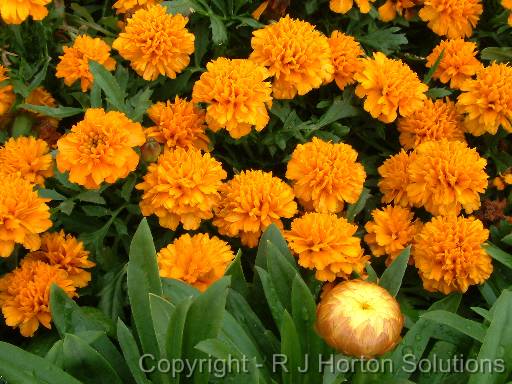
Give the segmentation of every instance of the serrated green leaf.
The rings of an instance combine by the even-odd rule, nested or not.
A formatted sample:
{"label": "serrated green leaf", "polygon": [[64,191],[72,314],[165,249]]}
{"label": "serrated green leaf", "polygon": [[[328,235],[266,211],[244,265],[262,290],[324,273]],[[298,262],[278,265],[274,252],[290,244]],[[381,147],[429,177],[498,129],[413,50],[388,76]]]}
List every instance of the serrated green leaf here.
{"label": "serrated green leaf", "polygon": [[110,103],[116,110],[129,114],[126,107],[125,102],[125,95],[119,84],[117,82],[116,78],[102,65],[94,61],[90,61],[89,66],[90,70],[94,77],[94,81],[102,90]]}
{"label": "serrated green leaf", "polygon": [[212,31],[212,39],[214,44],[218,45],[222,45],[226,43],[228,38],[226,27],[223,22],[221,18],[217,15],[211,14],[210,17],[210,27]]}
{"label": "serrated green leaf", "polygon": [[25,109],[30,111],[39,113],[45,116],[52,117],[58,119],[62,119],[80,114],[84,112],[83,108],[65,107],[61,106],[57,107],[53,107],[41,106],[29,104],[22,104],[17,107],[20,109]]}

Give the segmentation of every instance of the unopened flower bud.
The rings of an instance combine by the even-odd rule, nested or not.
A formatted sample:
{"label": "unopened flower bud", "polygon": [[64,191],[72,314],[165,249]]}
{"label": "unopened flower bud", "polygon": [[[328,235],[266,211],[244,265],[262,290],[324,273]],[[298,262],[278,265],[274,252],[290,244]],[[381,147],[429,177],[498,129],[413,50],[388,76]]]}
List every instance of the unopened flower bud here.
{"label": "unopened flower bud", "polygon": [[161,145],[156,141],[152,138],[149,138],[146,142],[141,148],[141,156],[143,160],[144,161],[148,163],[155,162],[160,154],[162,150]]}
{"label": "unopened flower bud", "polygon": [[324,294],[317,308],[317,319],[316,328],[321,337],[332,347],[343,354],[363,358],[370,358],[384,354],[394,348],[400,340],[400,334],[404,323],[404,319],[397,301],[383,288],[375,284],[361,280],[351,280],[339,284]]}

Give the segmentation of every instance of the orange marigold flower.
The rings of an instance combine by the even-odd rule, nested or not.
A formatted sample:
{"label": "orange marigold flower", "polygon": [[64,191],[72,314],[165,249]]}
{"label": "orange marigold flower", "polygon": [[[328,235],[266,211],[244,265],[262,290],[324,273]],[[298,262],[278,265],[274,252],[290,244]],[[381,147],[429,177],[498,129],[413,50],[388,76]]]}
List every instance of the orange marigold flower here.
{"label": "orange marigold flower", "polygon": [[401,144],[406,150],[413,149],[424,142],[445,139],[452,141],[465,141],[464,132],[464,126],[462,122],[462,117],[458,112],[454,103],[447,99],[446,101],[439,99],[434,102],[429,99],[426,100],[422,109],[416,111],[408,117],[399,118],[397,126],[401,136],[399,138]]}
{"label": "orange marigold flower", "polygon": [[396,205],[404,207],[412,205],[407,197],[407,187],[409,183],[408,168],[411,161],[414,157],[414,153],[408,154],[406,151],[402,150],[398,154],[394,155],[389,158],[378,168],[378,172],[382,179],[378,183],[379,189],[383,195],[382,202],[388,204],[393,202]]}
{"label": "orange marigold flower", "polygon": [[206,118],[209,128],[215,132],[222,128],[227,129],[232,138],[239,138],[250,133],[253,125],[257,131],[261,131],[269,122],[269,116],[267,110],[272,105],[271,84],[264,80],[271,75],[265,68],[249,60],[243,59],[235,59],[219,58],[207,64],[207,71],[203,73],[198,81],[194,84],[192,96],[194,103],[208,103]]}
{"label": "orange marigold flower", "polygon": [[40,324],[49,329],[51,328],[51,322],[52,318],[49,306],[50,296],[50,289],[53,284],[58,285],[71,298],[77,296],[76,289],[68,275],[64,270],[58,267],[47,264],[41,261],[29,260],[24,260],[19,268],[8,274],[0,278],[0,304],[6,325],[15,328],[19,328],[21,335],[28,337],[32,337],[39,327]]}
{"label": "orange marigold flower", "polygon": [[492,63],[489,67],[483,68],[477,73],[476,79],[470,79],[465,82],[461,88],[462,92],[459,96],[457,104],[460,108],[461,112],[466,114],[465,125],[468,132],[474,135],[479,136],[487,132],[495,135],[500,125],[508,132],[512,132],[512,88],[510,85],[512,82],[512,67],[505,64]]}
{"label": "orange marigold flower", "polygon": [[[15,94],[14,94],[12,85],[5,85],[0,87],[0,116],[6,114],[10,109],[14,102],[16,98]],[[0,66],[0,82],[3,82],[9,79],[7,75],[7,68],[1,65]]]}
{"label": "orange marigold flower", "polygon": [[413,14],[413,9],[421,0],[386,0],[386,2],[378,8],[379,15],[381,20],[385,22],[391,21],[395,19],[397,15],[403,16],[407,19],[412,18]]}
{"label": "orange marigold flower", "polygon": [[441,215],[458,214],[463,207],[468,214],[480,208],[480,200],[479,193],[483,193],[487,187],[487,176],[485,172],[486,160],[480,156],[476,150],[468,147],[466,143],[455,141],[448,141],[444,139],[440,141],[425,142],[416,148],[414,157],[408,167],[409,183],[407,187],[407,196],[410,202],[416,206],[421,206],[434,215]]}
{"label": "orange marigold flower", "polygon": [[315,327],[319,334],[329,345],[345,355],[369,359],[392,350],[401,340],[400,336],[405,320],[400,310],[400,306],[396,299],[385,289],[376,284],[357,279],[343,282],[330,289],[321,299],[317,309],[317,318]]}
{"label": "orange marigold flower", "polygon": [[416,237],[412,252],[414,260],[425,289],[429,291],[437,291],[447,294],[454,292],[466,292],[470,285],[480,284],[489,278],[493,269],[491,258],[482,247],[489,235],[489,231],[484,228],[481,221],[472,217],[467,218],[452,215],[444,217],[434,217],[429,223],[425,224],[422,230]]}
{"label": "orange marigold flower", "polygon": [[125,29],[113,43],[113,48],[119,51],[120,55],[130,62],[132,68],[146,80],[156,80],[160,74],[173,79],[189,65],[191,55],[194,51],[194,35],[188,31],[185,27],[189,19],[180,14],[172,15],[167,13],[166,7],[157,4],[146,9],[137,10],[132,17],[128,19]]}
{"label": "orange marigold flower", "polygon": [[222,277],[235,256],[230,247],[226,242],[215,236],[210,238],[208,234],[198,234],[191,236],[187,233],[174,240],[175,241],[160,251],[157,256],[159,270],[162,277],[171,278],[181,280],[195,287],[200,291],[204,291],[213,283]]}
{"label": "orange marigold flower", "polygon": [[364,167],[356,161],[358,154],[349,144],[326,142],[315,137],[311,142],[297,145],[287,165],[286,177],[293,182],[294,193],[302,204],[307,208],[324,213],[336,213],[343,210],[345,202],[350,203],[356,203],[362,191],[366,175]]}
{"label": "orange marigold flower", "polygon": [[[510,10],[512,11],[512,4],[512,0],[501,0],[501,4],[505,9]],[[508,23],[511,27],[512,25],[512,12],[509,15],[508,19]]]}
{"label": "orange marigold flower", "polygon": [[114,59],[110,57],[110,47],[104,41],[99,38],[93,38],[87,35],[81,35],[76,38],[72,46],[65,46],[63,55],[59,57],[61,61],[57,64],[56,71],[56,77],[63,78],[66,85],[71,86],[75,81],[80,80],[81,88],[82,92],[86,92],[91,88],[93,81],[93,76],[89,68],[89,62],[91,60],[103,65],[107,70],[112,71],[116,68],[116,63]]}
{"label": "orange marigold flower", "polygon": [[[330,7],[331,11],[338,13],[346,13],[351,10],[353,6],[354,0],[334,0],[330,0]],[[361,13],[368,13],[371,8],[370,2],[375,2],[375,0],[355,0],[355,2],[359,9]]]}
{"label": "orange marigold flower", "polygon": [[249,58],[258,64],[268,68],[274,78],[273,87],[273,94],[276,99],[292,99],[298,94],[302,96],[325,83],[332,81],[334,70],[328,38],[315,29],[313,25],[305,21],[293,19],[287,16],[274,23],[253,32],[251,43],[253,50]]}
{"label": "orange marigold flower", "polygon": [[294,216],[297,210],[292,188],[277,177],[273,177],[272,173],[255,170],[249,170],[236,175],[228,182],[220,187],[221,201],[215,212],[215,217],[213,224],[217,226],[220,234],[232,237],[240,237],[243,244],[249,247],[256,247],[262,233],[269,225],[274,224],[283,229],[281,218],[290,218]]}
{"label": "orange marigold flower", "polygon": [[386,264],[390,264],[406,247],[412,243],[414,236],[418,233],[422,226],[421,220],[414,220],[414,215],[410,209],[397,206],[389,205],[380,209],[376,209],[371,212],[373,220],[366,223],[365,228],[367,232],[364,239],[370,248],[374,256],[387,256]]}
{"label": "orange marigold flower", "polygon": [[2,0],[0,3],[0,15],[6,24],[20,24],[30,16],[37,21],[44,19],[49,12],[45,6],[51,3],[51,0]]}
{"label": "orange marigold flower", "polygon": [[84,119],[72,127],[71,131],[57,141],[58,153],[56,159],[59,172],[69,171],[69,180],[90,189],[97,189],[102,182],[115,183],[119,178],[124,178],[138,166],[139,156],[132,148],[144,144],[145,136],[141,125],[128,119],[123,113],[115,111],[106,112],[102,109],[95,109],[91,108],[86,111]]}
{"label": "orange marigold flower", "polygon": [[290,249],[298,256],[298,262],[302,267],[317,270],[315,275],[318,280],[332,282],[338,277],[349,279],[352,273],[364,274],[365,266],[369,259],[364,253],[360,243],[360,239],[354,235],[357,230],[357,226],[349,223],[345,218],[340,218],[333,214],[312,212],[305,214],[301,217],[293,220],[290,231],[286,231],[285,237],[288,242]]}
{"label": "orange marigold flower", "polygon": [[33,189],[33,185],[16,175],[3,176],[0,186],[0,257],[8,257],[12,253],[15,243],[21,244],[26,248],[30,250],[37,250],[40,246],[40,238],[39,234],[49,229],[52,225],[50,218],[49,208],[45,203],[50,200],[41,198]]}
{"label": "orange marigold flower", "polygon": [[0,175],[14,174],[34,184],[44,185],[45,179],[53,175],[53,162],[47,143],[43,140],[32,137],[19,137],[17,138],[10,138],[0,150]]}
{"label": "orange marigold flower", "polygon": [[332,54],[332,60],[334,67],[334,79],[339,88],[342,90],[348,85],[355,83],[354,75],[362,69],[363,65],[360,58],[365,54],[358,42],[354,38],[339,31],[333,31],[329,40],[329,42]]}
{"label": "orange marigold flower", "polygon": [[220,196],[218,191],[227,175],[219,162],[208,153],[202,154],[199,150],[194,148],[186,149],[178,147],[167,151],[158,157],[158,162],[150,165],[142,183],[138,184],[136,188],[144,191],[140,206],[143,216],[149,216],[153,214],[159,217],[160,226],[175,230],[181,221],[185,230],[194,230],[198,228],[202,220],[213,218],[213,208],[218,204]]}
{"label": "orange marigold flower", "polygon": [[113,5],[113,6],[118,14],[128,13],[136,11],[142,8],[146,8],[160,2],[160,0],[117,0]]}
{"label": "orange marigold flower", "polygon": [[53,97],[45,88],[41,86],[34,89],[25,100],[25,103],[35,105],[41,106],[56,107],[57,103]]}
{"label": "orange marigold flower", "polygon": [[481,0],[425,0],[423,8],[419,11],[419,15],[422,20],[428,22],[428,27],[438,35],[447,37],[453,39],[471,36],[473,28],[475,27],[483,11],[483,6]]}
{"label": "orange marigold flower", "polygon": [[69,278],[77,288],[82,288],[87,286],[91,279],[91,273],[85,270],[93,267],[97,264],[89,260],[89,252],[85,249],[82,241],[78,241],[74,236],[65,233],[61,230],[60,232],[50,233],[45,233],[41,238],[41,246],[39,250],[29,253],[24,260],[40,260],[50,265],[59,267],[67,272]]}
{"label": "orange marigold flower", "polygon": [[403,116],[408,116],[422,107],[424,102],[427,98],[424,93],[428,90],[428,87],[420,81],[417,75],[410,69],[408,65],[399,60],[387,58],[382,52],[375,52],[372,58],[363,59],[363,70],[355,74],[355,78],[359,83],[356,89],[356,95],[361,98],[366,98],[364,104],[364,109],[374,117],[386,123],[392,122],[397,118],[398,112]]}
{"label": "orange marigold flower", "polygon": [[164,145],[168,150],[177,147],[189,148],[193,147],[205,151],[209,151],[209,139],[205,132],[206,127],[205,118],[205,112],[201,109],[195,106],[193,102],[187,101],[176,96],[174,102],[159,102],[155,104],[148,109],[148,115],[155,125],[145,130],[146,138],[152,138],[159,143]]}
{"label": "orange marigold flower", "polygon": [[433,78],[438,79],[445,84],[450,83],[450,87],[454,89],[459,89],[465,81],[475,75],[482,67],[482,65],[475,56],[477,52],[475,51],[477,47],[475,43],[471,42],[466,42],[463,38],[449,40],[444,40],[434,48],[431,54],[427,58],[427,68],[433,67],[443,51],[443,56],[436,70],[433,75]]}

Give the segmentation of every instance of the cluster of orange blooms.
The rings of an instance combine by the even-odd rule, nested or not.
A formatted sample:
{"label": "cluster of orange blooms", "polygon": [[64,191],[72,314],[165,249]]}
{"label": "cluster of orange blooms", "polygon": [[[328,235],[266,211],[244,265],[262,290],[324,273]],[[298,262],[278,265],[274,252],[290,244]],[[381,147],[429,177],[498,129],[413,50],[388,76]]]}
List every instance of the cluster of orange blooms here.
{"label": "cluster of orange blooms", "polygon": [[[447,99],[432,101],[425,96],[428,88],[405,63],[379,52],[367,57],[356,39],[337,30],[328,38],[308,22],[286,17],[253,33],[251,55],[245,59],[218,58],[210,63],[193,88],[191,101],[178,97],[173,101],[155,103],[147,112],[154,125],[146,129],[120,112],[89,108],[83,119],[57,141],[56,166],[60,172],[69,172],[69,180],[91,190],[126,177],[137,168],[140,158],[137,148],[152,139],[164,148],[136,188],[142,192],[140,206],[143,216],[157,215],[161,226],[174,230],[181,224],[185,230],[197,230],[203,221],[210,219],[221,235],[238,238],[246,246],[255,248],[263,231],[272,223],[282,230],[301,267],[315,270],[318,280],[349,279],[354,273],[363,276],[370,257],[365,254],[355,225],[342,216],[347,204],[357,203],[367,176],[355,150],[349,144],[327,142],[317,138],[296,147],[288,163],[284,181],[270,172],[245,170],[229,178],[221,163],[211,155],[207,128],[214,132],[224,129],[235,139],[266,128],[273,99],[290,99],[334,81],[341,90],[352,83],[368,114],[385,123],[396,122],[403,150],[385,161],[379,168],[383,207],[373,210],[364,240],[374,256],[386,256],[388,264],[412,244],[412,259],[427,290],[444,292],[466,291],[470,285],[483,283],[492,273],[491,259],[482,247],[489,233],[476,218],[460,216],[463,211],[470,214],[480,207],[480,196],[487,188],[486,160],[466,144],[464,134],[495,134],[500,126],[512,133],[512,67],[505,64],[482,65],[476,58],[476,45],[463,39],[471,35],[483,8],[480,0],[466,0],[461,10],[452,4],[455,0],[389,0],[378,9],[382,20],[391,20],[398,14],[408,16],[420,5],[419,16],[436,33],[450,39],[441,42],[427,58],[427,68],[437,65],[432,77],[462,92],[455,103]],[[32,251],[18,269],[0,279],[0,304],[8,325],[19,327],[23,335],[33,335],[39,323],[49,328],[48,291],[54,281],[71,297],[90,280],[90,274],[83,269],[93,267],[79,241],[62,233],[42,235],[52,226],[47,202],[33,188],[52,175],[53,163],[46,141],[25,137],[10,140],[0,150],[0,173],[6,173],[0,188],[0,256],[9,257],[17,243]],[[188,66],[194,49],[194,35],[187,30],[187,17],[167,14],[165,7],[152,0],[118,0],[114,6],[119,13],[130,13],[124,28],[112,45],[138,75],[149,81],[161,75],[174,78]],[[181,279],[202,290],[222,276],[234,255],[227,242],[207,234],[183,235],[157,253],[161,276]],[[65,47],[55,74],[69,87],[79,80],[82,92],[91,89],[93,77],[88,65],[91,59],[113,72],[117,64],[110,54],[110,46],[102,40],[84,35],[76,38],[72,46]],[[0,6],[0,14],[7,23],[20,23],[22,14],[41,20],[50,1],[6,0]],[[0,87],[0,116],[8,111],[15,99],[11,85]],[[331,10],[345,14],[353,7],[353,0],[330,0]],[[415,219],[413,208],[422,208],[434,216],[427,224]],[[372,0],[355,0],[361,12],[369,12]],[[6,69],[0,66],[0,82],[7,79]],[[289,230],[284,229],[283,219],[293,219]],[[22,2],[27,11],[17,9]]]}

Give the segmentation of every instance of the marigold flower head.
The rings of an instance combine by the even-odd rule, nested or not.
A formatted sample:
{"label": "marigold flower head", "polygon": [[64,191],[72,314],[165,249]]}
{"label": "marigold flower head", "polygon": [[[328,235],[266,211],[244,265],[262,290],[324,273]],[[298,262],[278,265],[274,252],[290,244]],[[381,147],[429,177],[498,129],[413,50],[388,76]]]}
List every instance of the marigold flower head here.
{"label": "marigold flower head", "polygon": [[338,277],[349,279],[352,273],[364,274],[365,266],[370,257],[365,256],[360,244],[360,239],[354,235],[357,230],[357,226],[349,223],[345,218],[340,218],[333,214],[312,212],[305,214],[301,217],[293,220],[290,231],[286,231],[285,237],[291,250],[297,255],[299,265],[305,268],[316,270],[316,279],[323,281],[333,281]]}
{"label": "marigold flower head", "polygon": [[91,273],[85,270],[95,266],[95,263],[89,260],[89,252],[85,249],[82,241],[78,241],[74,236],[65,233],[61,230],[60,232],[50,233],[45,233],[41,238],[41,247],[36,251],[29,253],[24,260],[40,260],[46,263],[60,268],[66,271],[70,280],[72,281],[74,286],[78,288],[82,288],[87,286],[91,279]]}
{"label": "marigold flower head", "polygon": [[361,70],[363,65],[361,59],[364,53],[359,43],[354,38],[339,31],[333,31],[329,40],[329,42],[332,54],[332,60],[334,67],[334,79],[339,88],[342,90],[348,85],[355,83],[354,75]]}
{"label": "marigold flower head", "polygon": [[512,67],[505,64],[500,64],[494,63],[489,66],[480,70],[477,74],[476,79],[469,79],[461,87],[462,93],[459,95],[457,104],[461,112],[466,114],[465,121],[465,126],[468,132],[474,135],[479,136],[487,132],[495,135],[500,125],[508,132],[512,132],[512,89],[510,85],[512,81]]}
{"label": "marigold flower head", "polygon": [[0,175],[14,174],[34,184],[44,185],[45,178],[53,176],[53,162],[47,143],[43,140],[32,137],[19,137],[17,138],[10,138],[0,150]]}
{"label": "marigold flower head", "polygon": [[160,0],[117,0],[112,7],[116,9],[116,13],[121,14],[133,12],[138,10],[142,8],[146,8],[160,2]]}
{"label": "marigold flower head", "polygon": [[[330,0],[330,7],[331,11],[338,13],[342,13],[344,14],[351,10],[353,6],[354,0],[334,0]],[[375,0],[355,0],[355,2],[359,9],[360,13],[368,13],[371,8],[370,2],[375,2]]]}
{"label": "marigold flower head", "polygon": [[197,234],[192,236],[185,234],[174,240],[171,244],[164,248],[158,253],[157,258],[161,277],[177,279],[181,280],[195,287],[200,291],[204,291],[213,283],[222,277],[235,256],[228,244],[215,236],[210,238],[208,234]]}
{"label": "marigold flower head", "polygon": [[378,183],[379,189],[383,195],[382,202],[387,204],[392,203],[399,206],[406,207],[412,205],[407,197],[407,187],[409,183],[408,168],[411,161],[414,157],[414,153],[409,154],[402,149],[398,154],[394,155],[389,158],[378,168],[378,172],[382,179]]}
{"label": "marigold flower head", "polygon": [[419,12],[419,16],[423,21],[428,22],[428,26],[432,31],[438,35],[447,37],[453,39],[471,36],[473,28],[475,27],[483,11],[483,6],[481,0],[425,0],[423,8]]}
{"label": "marigold flower head", "polygon": [[202,154],[199,150],[194,148],[186,149],[178,147],[167,151],[158,157],[158,162],[150,165],[142,183],[138,184],[136,188],[145,192],[139,205],[144,216],[155,214],[159,218],[160,226],[175,230],[181,221],[185,230],[194,230],[199,227],[201,220],[206,220],[213,217],[213,210],[219,202],[220,197],[219,192],[222,182],[227,176],[220,163],[208,153]]}
{"label": "marigold flower head", "polygon": [[[505,9],[510,10],[512,11],[512,0],[501,0],[501,4]],[[511,27],[512,25],[512,12],[510,12],[508,18],[508,23]]]}
{"label": "marigold flower head", "polygon": [[386,264],[390,264],[406,247],[412,243],[414,236],[418,233],[422,226],[421,220],[414,220],[414,215],[410,209],[397,206],[389,205],[380,209],[373,210],[371,214],[373,220],[366,223],[365,228],[367,232],[364,239],[370,248],[374,256],[387,256]]}
{"label": "marigold flower head", "polygon": [[116,68],[116,63],[114,59],[110,57],[110,47],[104,41],[99,38],[93,38],[87,35],[81,35],[76,38],[72,46],[65,46],[63,55],[59,57],[61,61],[57,64],[56,71],[56,77],[63,78],[66,85],[71,86],[75,81],[80,80],[81,88],[82,92],[86,92],[91,88],[93,81],[93,77],[89,67],[89,61],[94,61],[104,66],[107,70],[112,71]]}
{"label": "marigold flower head", "polygon": [[276,99],[292,99],[298,94],[302,96],[325,83],[332,81],[334,70],[328,38],[315,29],[313,25],[305,21],[293,19],[287,16],[274,23],[253,32],[251,43],[253,50],[249,58],[260,65],[267,67],[274,78],[273,87],[273,94]]}
{"label": "marigold flower head", "polygon": [[425,142],[416,148],[414,157],[408,167],[409,182],[407,188],[407,196],[410,202],[416,206],[421,206],[434,215],[441,215],[458,214],[463,207],[468,214],[480,208],[480,200],[479,193],[483,193],[487,186],[487,176],[485,172],[486,160],[480,156],[476,150],[468,147],[466,143],[455,141],[448,141],[444,139],[440,141]]}
{"label": "marigold flower head", "polygon": [[119,178],[124,178],[138,166],[139,156],[132,148],[144,144],[145,140],[144,133],[141,125],[128,119],[123,113],[115,111],[106,112],[102,109],[95,109],[91,108],[86,111],[84,119],[72,127],[71,131],[58,140],[57,166],[60,172],[69,171],[69,180],[90,189],[97,189],[102,182],[115,183]]}
{"label": "marigold flower head", "polygon": [[48,13],[46,6],[51,3],[51,0],[2,0],[0,3],[0,14],[3,20],[7,24],[20,24],[30,16],[37,21],[44,19]]}
{"label": "marigold flower head", "polygon": [[437,291],[447,294],[454,292],[466,292],[470,285],[480,284],[489,278],[493,270],[491,258],[482,247],[483,243],[488,239],[489,233],[483,226],[481,221],[472,217],[467,218],[451,215],[435,217],[429,223],[425,224],[422,230],[416,237],[412,252],[414,260],[425,289],[429,291]]}
{"label": "marigold flower head", "polygon": [[361,358],[372,358],[383,354],[393,349],[401,340],[400,334],[404,324],[404,317],[400,310],[400,306],[396,299],[385,289],[376,284],[360,280],[352,280],[342,282],[331,289],[323,296],[317,308],[316,330],[329,345],[345,355]]}
{"label": "marigold flower head", "polygon": [[294,193],[302,204],[306,207],[322,213],[336,213],[342,211],[345,203],[356,203],[362,191],[366,175],[364,167],[356,161],[358,154],[349,144],[326,142],[315,137],[311,142],[297,145],[288,163],[286,177],[293,182]]}
{"label": "marigold flower head", "polygon": [[363,70],[355,74],[355,78],[359,83],[356,89],[356,95],[361,98],[366,98],[364,104],[364,109],[374,117],[386,123],[393,122],[397,117],[398,113],[403,116],[409,116],[415,111],[421,108],[427,97],[424,93],[428,90],[428,87],[420,81],[417,75],[404,63],[400,60],[390,59],[380,52],[375,52],[372,58],[363,59]]}
{"label": "marigold flower head", "polygon": [[[0,116],[5,114],[9,111],[15,100],[15,96],[12,85],[5,85],[0,87]],[[1,65],[0,66],[0,82],[3,82],[9,79],[7,75],[7,68]]]}
{"label": "marigold flower head", "polygon": [[167,13],[166,7],[157,4],[145,9],[139,9],[127,22],[125,29],[113,43],[113,48],[117,50],[123,58],[129,61],[133,69],[146,80],[156,80],[160,74],[173,79],[189,65],[191,55],[194,51],[194,35],[188,31],[185,27],[189,19],[180,14],[172,15]]}
{"label": "marigold flower head", "polygon": [[49,306],[50,296],[50,289],[53,284],[58,285],[68,296],[72,298],[76,296],[76,289],[68,275],[64,270],[58,267],[47,264],[41,261],[31,260],[24,260],[19,268],[8,274],[0,278],[0,304],[5,321],[8,326],[15,328],[19,328],[21,335],[28,337],[32,337],[38,329],[40,324],[49,329],[51,328],[51,322],[52,318]]}
{"label": "marigold flower head", "polygon": [[456,140],[461,141],[465,141],[463,120],[454,103],[448,100],[444,101],[439,99],[434,102],[429,99],[425,101],[423,107],[407,117],[400,118],[397,125],[400,135],[399,139],[401,144],[406,150],[413,149],[423,142],[445,139],[452,141]]}
{"label": "marigold flower head", "polygon": [[422,0],[386,0],[386,2],[378,8],[379,15],[381,20],[385,22],[391,21],[395,19],[397,15],[403,16],[407,19],[411,19],[414,13],[413,8]]}
{"label": "marigold flower head", "polygon": [[248,134],[253,126],[259,132],[269,123],[269,116],[267,110],[272,105],[271,84],[264,80],[271,75],[265,68],[249,60],[243,59],[235,59],[219,58],[207,64],[207,70],[194,85],[192,96],[194,102],[208,104],[206,116],[206,120],[210,129],[215,132],[222,128],[227,129],[232,138],[239,138]]}
{"label": "marigold flower head", "polygon": [[25,100],[26,103],[29,104],[41,106],[56,107],[57,103],[53,97],[45,88],[41,86],[34,89]]}
{"label": "marigold flower head", "polygon": [[255,170],[243,171],[221,187],[221,201],[215,211],[215,217],[213,223],[218,229],[220,234],[232,237],[240,237],[243,244],[249,247],[256,247],[262,233],[269,225],[274,224],[283,229],[281,218],[290,218],[294,216],[297,210],[292,188],[279,178],[272,176],[272,173]]}
{"label": "marigold flower head", "polygon": [[205,132],[206,127],[205,118],[205,112],[201,109],[195,106],[193,102],[187,101],[176,96],[174,102],[159,102],[155,104],[148,109],[148,115],[155,125],[145,130],[146,138],[152,138],[159,143],[164,145],[165,148],[170,149],[177,147],[189,148],[194,147],[204,151],[208,151],[209,139]]}
{"label": "marigold flower head", "polygon": [[2,183],[0,183],[0,257],[8,257],[12,252],[16,243],[22,244],[26,248],[30,250],[37,250],[41,243],[39,234],[49,229],[52,225],[50,218],[49,208],[45,203],[50,200],[41,198],[33,189],[33,185],[16,175],[7,175],[2,178]]}
{"label": "marigold flower head", "polygon": [[426,67],[429,68],[433,67],[443,52],[443,55],[436,70],[433,75],[433,78],[438,79],[445,84],[450,83],[451,89],[459,89],[465,81],[475,75],[482,67],[482,65],[475,56],[477,52],[475,51],[477,47],[475,43],[465,41],[462,38],[450,40],[444,40],[434,48],[431,54],[427,58],[427,62]]}

